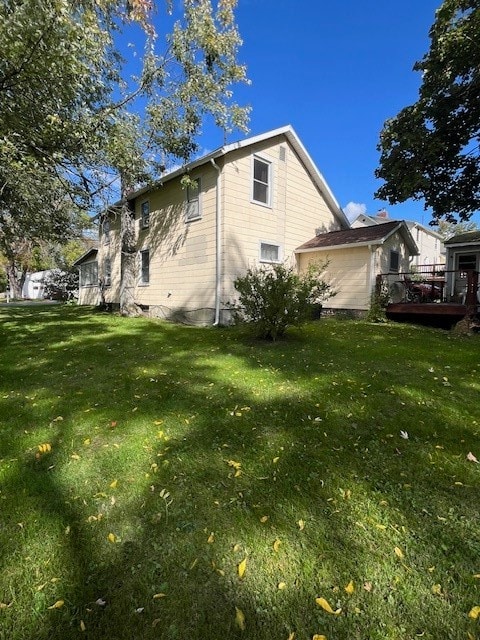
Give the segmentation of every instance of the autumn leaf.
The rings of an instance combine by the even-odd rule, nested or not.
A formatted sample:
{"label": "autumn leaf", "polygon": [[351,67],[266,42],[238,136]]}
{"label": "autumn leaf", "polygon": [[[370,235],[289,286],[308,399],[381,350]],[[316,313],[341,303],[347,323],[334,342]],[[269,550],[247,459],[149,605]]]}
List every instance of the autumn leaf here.
{"label": "autumn leaf", "polygon": [[469,452],[466,457],[468,461],[469,460],[470,461],[478,464],[479,462],[475,455],[473,453]]}
{"label": "autumn leaf", "polygon": [[83,632],[87,631],[86,630],[86,626],[83,620],[80,620],[80,630]]}
{"label": "autumn leaf", "polygon": [[295,640],[295,632],[291,632],[289,635],[287,640]]}
{"label": "autumn leaf", "polygon": [[[1,602],[0,603],[0,610],[2,609],[6,609],[11,607],[13,603],[11,602],[8,604]],[[43,586],[45,586],[44,584]]]}
{"label": "autumn leaf", "polygon": [[371,592],[373,587],[372,583],[369,581],[365,581],[363,587],[367,592]]}
{"label": "autumn leaf", "polygon": [[237,566],[237,570],[239,578],[241,579],[244,577],[246,569],[247,560],[245,557]]}
{"label": "autumn leaf", "polygon": [[350,595],[353,594],[355,589],[353,581],[350,581],[348,584],[344,589],[346,593]]}
{"label": "autumn leaf", "polygon": [[230,461],[227,461],[228,466],[232,467],[236,470],[239,470],[241,467],[241,463],[233,460],[228,460]]}
{"label": "autumn leaf", "polygon": [[261,517],[260,520],[261,523],[266,523],[269,518],[267,515],[265,515]]}
{"label": "autumn leaf", "polygon": [[297,523],[300,531],[303,531],[305,527],[305,523],[304,520],[300,519]]}
{"label": "autumn leaf", "polygon": [[155,600],[160,599],[166,597],[166,594],[164,593],[157,593],[153,595],[153,599]]}
{"label": "autumn leaf", "polygon": [[320,606],[322,609],[328,613],[335,615],[339,615],[341,612],[341,608],[337,609],[338,610],[333,610],[327,600],[322,597],[320,597],[315,600],[316,604]]}
{"label": "autumn leaf", "polygon": [[314,634],[312,638],[312,640],[327,640],[327,637],[324,635]]}
{"label": "autumn leaf", "polygon": [[401,559],[405,558],[404,557],[404,554],[402,550],[397,546],[394,549],[395,556],[396,555]]}
{"label": "autumn leaf", "polygon": [[473,620],[477,620],[480,614],[480,606],[474,606],[470,611],[468,615],[469,618]]}
{"label": "autumn leaf", "polygon": [[109,486],[111,489],[115,489],[117,486],[118,480],[116,479],[112,481]]}
{"label": "autumn leaf", "polygon": [[64,600],[58,600],[52,605],[48,607],[49,610],[58,609],[60,609],[64,604]]}
{"label": "autumn leaf", "polygon": [[215,539],[214,532],[211,532],[207,540],[207,543],[211,544],[213,543]]}
{"label": "autumn leaf", "polygon": [[434,584],[431,588],[431,592],[435,595],[442,595],[442,589],[440,584]]}
{"label": "autumn leaf", "polygon": [[245,621],[245,617],[243,611],[237,607],[235,607],[236,612],[235,621],[236,625],[243,631],[244,631],[246,626]]}
{"label": "autumn leaf", "polygon": [[282,544],[280,540],[278,539],[276,539],[273,544],[273,548],[275,552],[278,552],[281,545]]}
{"label": "autumn leaf", "polygon": [[108,541],[112,543],[115,543],[117,540],[117,536],[113,533],[109,533],[107,537]]}
{"label": "autumn leaf", "polygon": [[287,586],[285,582],[279,582],[277,586],[278,590],[284,590]]}

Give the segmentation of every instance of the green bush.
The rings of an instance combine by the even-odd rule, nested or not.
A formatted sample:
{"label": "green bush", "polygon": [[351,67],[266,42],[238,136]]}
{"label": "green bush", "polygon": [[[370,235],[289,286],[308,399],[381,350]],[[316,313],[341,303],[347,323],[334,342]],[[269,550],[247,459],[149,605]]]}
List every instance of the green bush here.
{"label": "green bush", "polygon": [[305,273],[299,275],[293,267],[282,264],[277,264],[250,268],[245,274],[235,280],[234,285],[238,293],[238,305],[234,308],[236,321],[245,322],[251,325],[258,337],[274,341],[283,335],[289,326],[298,326],[311,319],[317,305],[336,294],[321,277],[328,263],[312,264]]}

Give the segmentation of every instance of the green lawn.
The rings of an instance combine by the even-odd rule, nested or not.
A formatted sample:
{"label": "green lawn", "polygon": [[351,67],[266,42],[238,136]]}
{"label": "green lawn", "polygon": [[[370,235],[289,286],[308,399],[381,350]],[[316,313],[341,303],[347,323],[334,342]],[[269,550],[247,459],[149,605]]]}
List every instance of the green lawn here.
{"label": "green lawn", "polygon": [[[75,638],[111,640],[230,640],[310,640],[317,634],[331,640],[480,639],[480,634],[472,609],[480,604],[480,465],[466,456],[480,457],[480,338],[457,337],[443,331],[397,324],[373,325],[364,322],[323,320],[291,333],[287,341],[271,344],[252,341],[237,329],[187,328],[144,319],[125,319],[76,307],[4,307],[0,312],[0,639],[5,640],[69,640]],[[322,597],[336,613],[326,612]]]}

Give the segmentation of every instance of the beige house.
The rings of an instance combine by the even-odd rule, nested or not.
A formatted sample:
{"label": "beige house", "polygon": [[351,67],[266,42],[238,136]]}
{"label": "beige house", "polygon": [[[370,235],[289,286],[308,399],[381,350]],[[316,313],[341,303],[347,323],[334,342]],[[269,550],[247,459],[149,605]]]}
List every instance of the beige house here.
{"label": "beige house", "polygon": [[[233,280],[250,266],[296,260],[296,248],[315,233],[347,230],[350,224],[327,184],[293,129],[288,126],[223,147],[163,177],[153,185],[134,192],[128,198],[135,220],[137,271],[133,299],[150,315],[198,323],[225,323],[229,318],[228,302],[235,300]],[[77,262],[80,272],[79,304],[98,304],[102,298],[107,304],[118,305],[120,298],[121,249],[120,244],[120,220],[112,208],[100,230],[98,253],[90,252]],[[181,179],[187,171],[191,179],[190,186],[182,187]]]}
{"label": "beige house", "polygon": [[398,281],[402,272],[408,272],[412,257],[417,254],[418,250],[406,223],[402,221],[392,221],[384,224],[368,226],[317,234],[314,238],[298,247],[296,251],[300,270],[305,270],[311,262],[328,261],[326,277],[338,294],[326,303],[329,308],[337,310],[350,310],[361,312],[370,309],[371,297],[378,274],[388,274],[387,278],[389,287]]}

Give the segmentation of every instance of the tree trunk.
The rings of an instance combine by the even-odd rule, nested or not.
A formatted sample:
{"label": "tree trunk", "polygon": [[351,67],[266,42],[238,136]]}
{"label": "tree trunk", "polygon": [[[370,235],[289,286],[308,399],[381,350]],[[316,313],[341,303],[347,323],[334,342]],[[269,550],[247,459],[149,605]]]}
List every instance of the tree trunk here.
{"label": "tree trunk", "polygon": [[6,267],[6,271],[7,275],[8,283],[11,298],[20,299],[22,296],[22,290],[26,275],[26,270],[22,270],[22,273],[20,278],[17,277],[17,270],[16,266],[14,262],[9,262]]}
{"label": "tree trunk", "polygon": [[135,224],[135,214],[124,196],[120,214],[121,228],[121,269],[120,292],[120,314],[127,316],[136,316],[142,313],[141,309],[135,301],[135,290],[137,278]]}

